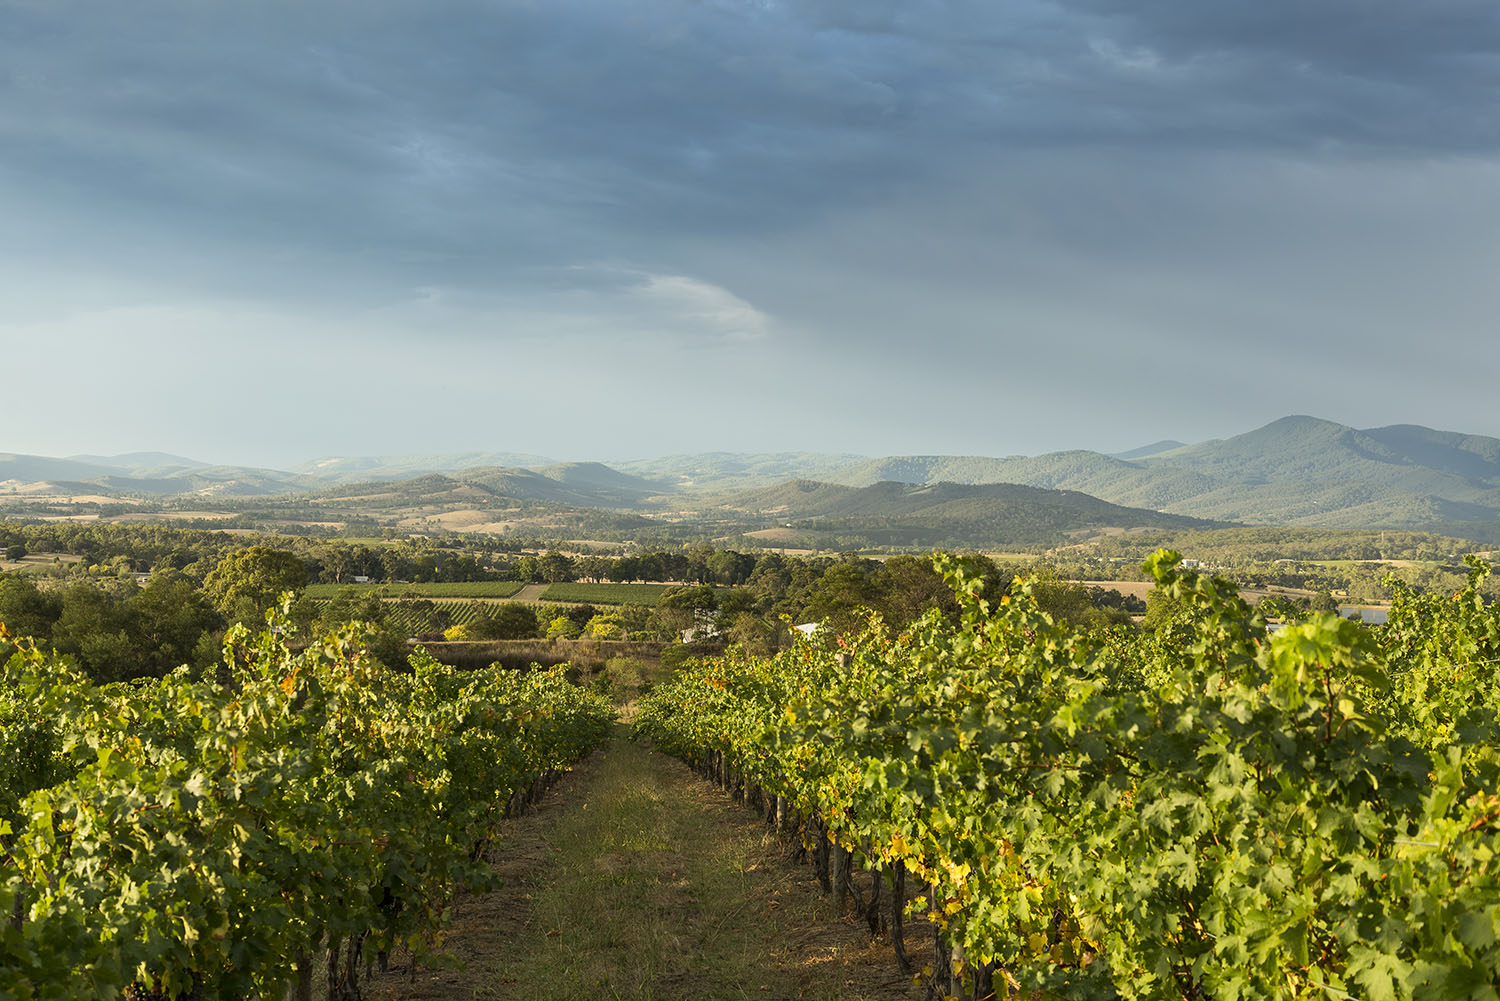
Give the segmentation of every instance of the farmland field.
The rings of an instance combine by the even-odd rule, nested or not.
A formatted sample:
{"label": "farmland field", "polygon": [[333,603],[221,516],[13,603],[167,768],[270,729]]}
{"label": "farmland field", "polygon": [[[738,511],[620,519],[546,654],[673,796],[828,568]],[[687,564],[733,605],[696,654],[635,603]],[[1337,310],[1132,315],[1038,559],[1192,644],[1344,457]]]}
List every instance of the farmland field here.
{"label": "farmland field", "polygon": [[674,585],[630,583],[554,583],[541,595],[542,600],[564,602],[598,604],[636,604],[654,607],[663,593],[671,589]]}
{"label": "farmland field", "polygon": [[432,598],[506,598],[514,596],[525,585],[514,581],[479,581],[475,582],[448,582],[380,584],[374,583],[352,584],[310,584],[306,590],[308,597],[315,599],[331,599],[347,591],[357,595],[378,592],[387,597]]}

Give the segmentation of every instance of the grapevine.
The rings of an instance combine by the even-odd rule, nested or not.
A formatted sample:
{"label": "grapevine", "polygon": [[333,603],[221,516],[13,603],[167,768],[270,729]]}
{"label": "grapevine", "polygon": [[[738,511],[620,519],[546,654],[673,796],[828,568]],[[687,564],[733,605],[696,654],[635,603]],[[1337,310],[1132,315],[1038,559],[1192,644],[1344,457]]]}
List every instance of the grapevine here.
{"label": "grapevine", "polygon": [[805,642],[771,659],[732,657],[704,661],[642,700],[636,732],[795,821],[819,860],[848,853],[887,878],[925,886],[913,904],[941,930],[932,972],[945,990],[1025,997],[1164,999],[1340,998],[1495,999],[1500,967],[1500,803],[1496,752],[1500,613],[1477,598],[1484,568],[1453,598],[1422,598],[1398,590],[1390,626],[1378,631],[1325,614],[1273,632],[1227,581],[1180,570],[1176,554],[1161,552],[1147,564],[1160,586],[1186,610],[1181,621],[1156,634],[1069,630],[1039,609],[1022,580],[993,608],[957,564],[938,560],[962,605],[955,619],[935,612],[894,636],[873,616],[863,630],[832,643]]}
{"label": "grapevine", "polygon": [[129,985],[166,996],[278,997],[288,981],[304,980],[317,951],[327,951],[332,990],[357,998],[359,959],[366,949],[383,955],[399,943],[419,953],[432,946],[454,891],[487,887],[491,876],[481,856],[504,816],[535,796],[546,781],[604,740],[614,713],[608,703],[566,682],[559,671],[456,671],[416,653],[409,674],[385,670],[368,652],[369,629],[353,623],[294,652],[285,608],[258,634],[237,626],[225,640],[226,677],[195,681],[184,669],[156,682],[95,688],[67,664],[23,641],[0,671],[0,750],[7,770],[0,773],[0,907],[15,918],[0,931],[0,998],[115,998]]}

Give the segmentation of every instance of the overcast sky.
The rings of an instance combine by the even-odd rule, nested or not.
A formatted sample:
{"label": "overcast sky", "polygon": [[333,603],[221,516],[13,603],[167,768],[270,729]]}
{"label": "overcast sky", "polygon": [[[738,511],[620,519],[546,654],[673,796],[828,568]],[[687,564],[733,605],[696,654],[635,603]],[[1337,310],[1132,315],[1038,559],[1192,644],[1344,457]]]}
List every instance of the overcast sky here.
{"label": "overcast sky", "polygon": [[487,449],[604,460],[716,449],[1009,454],[1227,436],[1297,412],[1364,426],[1409,422],[1500,437],[1500,7],[1491,0],[1012,0],[702,0],[410,0],[0,0],[0,338],[7,384],[0,450],[58,455],[160,449],[208,460],[285,466],[317,456]]}

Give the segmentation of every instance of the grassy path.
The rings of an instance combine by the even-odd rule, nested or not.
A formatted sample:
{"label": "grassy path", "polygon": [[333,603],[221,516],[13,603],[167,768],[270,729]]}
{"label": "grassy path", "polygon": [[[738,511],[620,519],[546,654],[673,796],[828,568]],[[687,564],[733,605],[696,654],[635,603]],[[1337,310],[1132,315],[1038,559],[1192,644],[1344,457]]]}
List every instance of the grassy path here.
{"label": "grassy path", "polygon": [[540,601],[542,595],[550,585],[546,584],[527,584],[508,599],[514,602],[536,603]]}
{"label": "grassy path", "polygon": [[633,1001],[699,1001],[752,998],[892,1001],[921,995],[896,972],[886,944],[873,944],[855,924],[834,919],[831,905],[818,897],[809,870],[790,865],[754,813],[729,801],[678,763],[621,737],[572,772],[534,813],[516,822],[494,860],[506,884],[496,893],[462,900],[447,945],[462,961],[462,969],[405,971],[399,961],[368,984],[370,997],[381,999],[629,999]]}

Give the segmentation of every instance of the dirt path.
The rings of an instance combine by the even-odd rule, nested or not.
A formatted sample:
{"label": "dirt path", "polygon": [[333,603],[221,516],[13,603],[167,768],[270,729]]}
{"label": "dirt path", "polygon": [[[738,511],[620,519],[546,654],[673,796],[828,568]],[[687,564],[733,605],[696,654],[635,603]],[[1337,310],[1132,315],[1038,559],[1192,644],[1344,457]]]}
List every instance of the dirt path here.
{"label": "dirt path", "polygon": [[543,593],[551,586],[545,583],[537,584],[526,584],[523,588],[507,599],[508,601],[521,602],[539,602]]}
{"label": "dirt path", "polygon": [[831,903],[818,897],[810,868],[793,866],[757,816],[694,776],[681,764],[620,737],[568,775],[534,813],[515,822],[493,860],[505,883],[496,893],[461,900],[446,944],[462,963],[460,969],[410,970],[398,955],[389,974],[373,976],[366,995],[376,999],[631,999],[635,1001],[701,1001],[750,998],[891,1001],[921,997],[919,990],[897,972],[887,942],[872,942],[861,926],[834,918]]}

